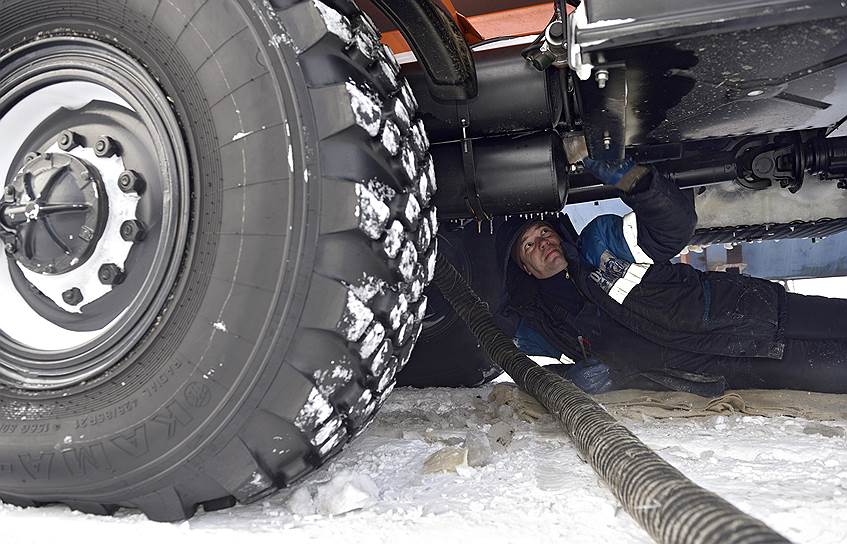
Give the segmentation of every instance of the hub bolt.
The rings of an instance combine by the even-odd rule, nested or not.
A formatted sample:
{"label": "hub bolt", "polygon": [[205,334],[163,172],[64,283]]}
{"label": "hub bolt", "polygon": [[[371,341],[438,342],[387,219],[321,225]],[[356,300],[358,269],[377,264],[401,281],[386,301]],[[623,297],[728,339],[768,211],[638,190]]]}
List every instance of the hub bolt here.
{"label": "hub bolt", "polygon": [[604,89],[609,79],[609,72],[604,69],[599,69],[596,73],[595,78],[599,88]]}
{"label": "hub bolt", "polygon": [[118,187],[125,193],[132,193],[141,194],[144,190],[145,184],[143,179],[139,174],[132,170],[126,170],[118,177]]}
{"label": "hub bolt", "polygon": [[36,159],[41,156],[40,153],[35,152],[31,152],[26,155],[24,159],[25,163],[27,163],[31,161]]}
{"label": "hub bolt", "polygon": [[119,149],[117,142],[108,136],[101,136],[96,142],[94,146],[94,151],[96,156],[104,158],[108,158],[118,154]]}
{"label": "hub bolt", "polygon": [[4,249],[7,254],[12,255],[17,252],[17,246],[15,242],[11,241],[4,243]]}
{"label": "hub bolt", "polygon": [[10,197],[14,197],[16,193],[14,187],[10,185],[7,185],[4,190],[4,195]]}
{"label": "hub bolt", "polygon": [[108,263],[101,266],[98,271],[98,278],[100,282],[106,285],[119,285],[124,281],[125,275],[121,268],[112,263]]}
{"label": "hub bolt", "polygon": [[76,306],[83,301],[83,296],[79,288],[74,287],[66,291],[62,295],[63,301],[67,304],[72,306]]}
{"label": "hub bolt", "polygon": [[70,151],[80,145],[80,136],[76,133],[69,130],[64,130],[59,136],[57,140],[58,145],[61,150],[66,151]]}
{"label": "hub bolt", "polygon": [[132,242],[137,242],[141,241],[145,238],[146,232],[143,223],[137,220],[127,220],[122,223],[120,229],[120,234],[125,241]]}

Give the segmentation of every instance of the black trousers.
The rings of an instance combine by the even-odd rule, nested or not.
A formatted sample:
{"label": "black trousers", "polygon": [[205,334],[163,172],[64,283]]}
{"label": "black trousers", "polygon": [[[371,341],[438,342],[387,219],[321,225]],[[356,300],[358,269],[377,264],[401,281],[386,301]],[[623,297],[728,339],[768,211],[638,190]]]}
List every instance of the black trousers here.
{"label": "black trousers", "polygon": [[665,365],[691,371],[725,376],[729,388],[796,389],[832,393],[847,393],[847,299],[833,299],[824,297],[788,294],[784,328],[786,339],[786,348],[782,359],[739,357],[728,357],[667,351],[663,355]]}

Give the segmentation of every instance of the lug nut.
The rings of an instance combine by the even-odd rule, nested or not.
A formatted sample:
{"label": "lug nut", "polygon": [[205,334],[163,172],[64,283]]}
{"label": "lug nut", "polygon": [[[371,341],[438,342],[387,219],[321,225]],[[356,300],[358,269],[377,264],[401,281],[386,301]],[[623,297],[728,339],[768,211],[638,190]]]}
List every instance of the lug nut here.
{"label": "lug nut", "polygon": [[146,232],[143,223],[137,220],[127,220],[122,223],[120,229],[120,234],[125,241],[132,242],[137,242],[141,241],[145,238]]}
{"label": "lug nut", "polygon": [[94,146],[95,155],[99,157],[108,158],[117,154],[119,150],[117,142],[108,136],[101,136],[96,142]]}
{"label": "lug nut", "polygon": [[145,185],[143,178],[139,174],[132,170],[126,170],[118,177],[118,187],[125,193],[133,193],[140,194],[144,191]]}
{"label": "lug nut", "polygon": [[70,151],[80,145],[80,136],[76,133],[69,130],[64,130],[59,136],[57,140],[58,145],[61,150],[66,151]]}
{"label": "lug nut", "polygon": [[112,263],[108,263],[101,266],[98,271],[98,278],[100,282],[106,285],[119,285],[124,281],[125,275],[121,268]]}
{"label": "lug nut", "polygon": [[9,241],[4,244],[4,248],[5,252],[9,255],[12,255],[17,252],[17,246],[15,242]]}
{"label": "lug nut", "polygon": [[83,301],[83,296],[79,288],[74,287],[66,291],[62,294],[63,301],[67,304],[72,306],[76,306]]}
{"label": "lug nut", "polygon": [[7,185],[4,190],[4,192],[5,196],[9,196],[11,197],[15,196],[16,192],[14,187],[10,185]]}
{"label": "lug nut", "polygon": [[41,156],[41,154],[36,152],[31,152],[26,155],[24,159],[25,163],[27,163],[31,161],[36,159]]}

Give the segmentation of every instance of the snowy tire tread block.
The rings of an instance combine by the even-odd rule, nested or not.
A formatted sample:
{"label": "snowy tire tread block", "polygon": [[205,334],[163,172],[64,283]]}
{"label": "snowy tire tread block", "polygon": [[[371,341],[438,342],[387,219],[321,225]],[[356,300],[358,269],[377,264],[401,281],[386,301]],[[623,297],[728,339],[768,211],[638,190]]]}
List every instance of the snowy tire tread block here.
{"label": "snowy tire tread block", "polygon": [[[348,2],[312,1],[327,26],[323,37],[312,45],[335,40],[351,66],[337,81],[320,80],[313,88],[316,110],[326,107],[325,126],[318,126],[324,158],[333,161],[332,152],[354,143],[366,149],[369,159],[362,169],[346,173],[343,168],[330,169],[332,182],[324,185],[323,205],[336,215],[321,224],[322,241],[327,247],[327,269],[319,267],[305,306],[319,311],[305,317],[300,327],[332,336],[338,347],[329,360],[314,362],[314,366],[326,365],[324,371],[300,372],[315,385],[293,424],[301,435],[292,439],[308,444],[307,460],[317,467],[339,451],[350,438],[361,432],[390,393],[396,375],[408,359],[425,312],[426,298],[421,294],[427,280],[427,258],[435,253],[435,237],[432,165],[422,121],[416,118],[417,104],[391,52],[379,43],[379,35],[371,20]],[[309,71],[310,50],[303,50],[299,61]],[[377,310],[386,299],[395,302],[389,311]],[[317,339],[313,344],[316,351],[326,352]],[[284,26],[287,19],[285,9],[278,14]],[[300,4],[288,9],[301,11]]]}
{"label": "snowy tire tread block", "polygon": [[[302,219],[300,238],[294,240],[308,256],[294,278],[309,287],[291,297],[302,310],[285,349],[269,350],[262,367],[264,382],[255,381],[225,402],[232,412],[219,417],[215,436],[191,438],[197,450],[180,449],[181,459],[159,463],[164,469],[141,482],[94,494],[95,500],[43,493],[32,500],[20,494],[0,492],[0,500],[27,506],[59,501],[86,512],[109,515],[120,507],[135,507],[158,522],[190,518],[201,505],[209,511],[254,501],[298,481],[331,458],[368,425],[390,393],[420,331],[427,302],[422,290],[431,279],[429,264],[435,260],[437,223],[432,197],[436,187],[428,144],[415,100],[390,50],[381,44],[376,28],[354,3],[344,0],[257,1],[237,0],[218,4],[173,0],[161,12],[186,16],[184,33],[206,48],[200,21],[212,21],[223,38],[219,46],[245,49],[267,51],[277,67],[262,65],[255,75],[246,72],[252,58],[226,65],[237,79],[219,81],[230,88],[215,100],[193,99],[197,103],[229,104],[227,97],[249,91],[289,69],[300,86],[291,100],[309,103],[297,113],[308,120],[302,128],[302,148],[288,147],[288,172],[270,171],[254,187],[287,174],[305,185],[309,213],[317,209],[318,221]],[[231,149],[265,136],[272,128],[269,120],[266,126],[246,126],[224,136]],[[147,1],[127,0],[143,27],[154,27]],[[243,28],[229,28],[223,17],[193,17],[204,10],[218,14],[233,7]],[[285,110],[276,130],[290,138],[299,127],[287,122],[295,114]],[[238,324],[209,322],[218,337],[237,334]],[[212,55],[197,61],[201,69],[225,71]],[[174,410],[168,423],[175,428],[187,421],[185,414]],[[130,435],[120,447],[141,447],[140,436]],[[233,107],[236,125],[246,123],[248,113]],[[246,193],[246,183],[226,189],[226,196]],[[189,398],[199,406],[209,393],[198,385],[199,396]],[[207,373],[208,385],[214,391],[216,375]],[[228,155],[237,162],[247,157],[247,152]]]}

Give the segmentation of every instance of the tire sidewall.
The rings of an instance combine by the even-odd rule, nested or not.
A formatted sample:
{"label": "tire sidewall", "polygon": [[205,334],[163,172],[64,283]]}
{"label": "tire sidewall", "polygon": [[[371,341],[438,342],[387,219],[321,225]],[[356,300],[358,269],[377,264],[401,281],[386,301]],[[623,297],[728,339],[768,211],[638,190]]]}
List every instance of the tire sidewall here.
{"label": "tire sidewall", "polygon": [[[114,373],[86,392],[47,399],[4,399],[0,431],[0,463],[3,492],[60,496],[63,486],[98,496],[137,485],[139,493],[161,487],[152,480],[181,459],[192,456],[200,463],[233,435],[265,395],[284,358],[284,350],[295,333],[311,274],[320,203],[319,184],[305,184],[304,171],[317,169],[317,159],[307,151],[317,149],[315,125],[306,87],[292,51],[270,46],[264,13],[235,2],[220,3],[222,13],[203,22],[204,34],[229,33],[234,18],[246,28],[223,44],[217,56],[204,61],[196,52],[210,45],[198,32],[192,41],[190,15],[179,10],[190,2],[161,3],[145,22],[146,2],[130,2],[139,12],[97,3],[97,10],[80,9],[79,1],[40,3],[39,22],[20,33],[4,32],[3,48],[63,29],[105,41],[137,58],[160,83],[182,126],[190,159],[191,215],[189,241],[173,300],[161,311],[161,319],[124,372]],[[220,96],[218,78],[231,78],[234,71],[251,76],[250,69],[233,69],[230,58],[259,65],[261,83],[227,81],[238,96]],[[97,13],[98,20],[68,19],[59,13],[64,3],[82,13]],[[0,9],[7,14],[27,2],[5,2]],[[269,168],[285,175],[267,177]],[[120,488],[113,482],[120,473]]]}

